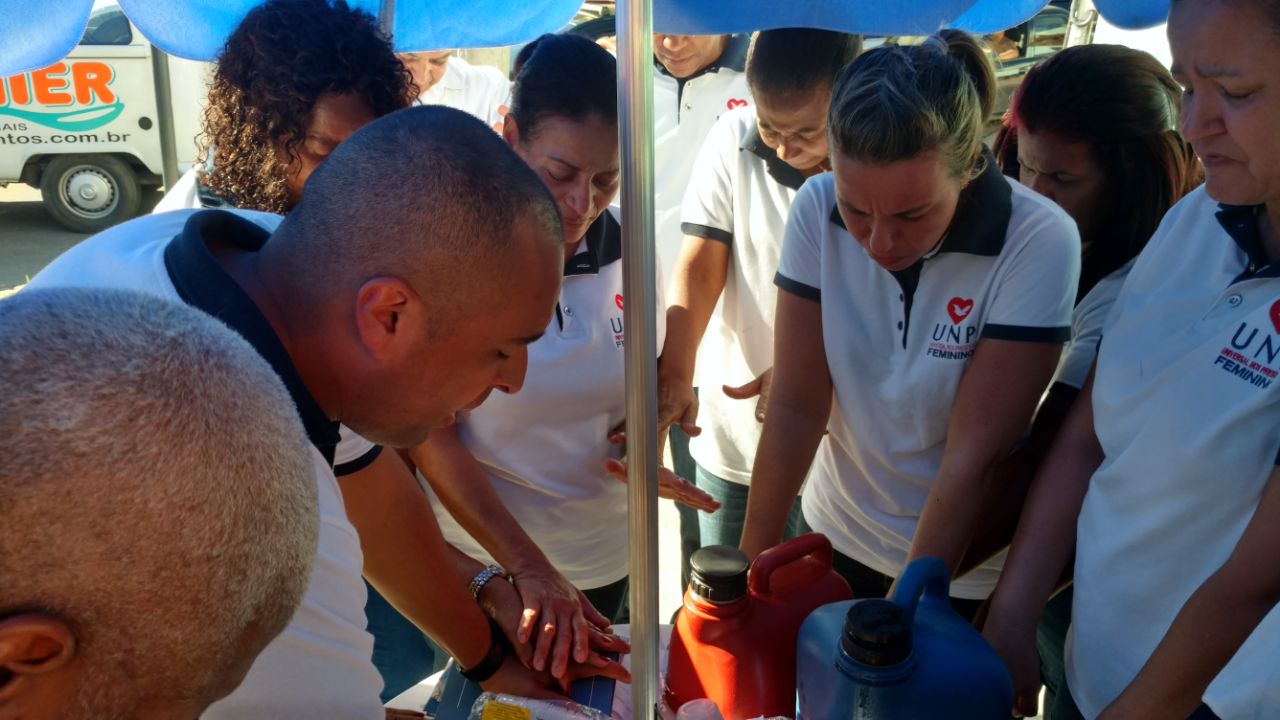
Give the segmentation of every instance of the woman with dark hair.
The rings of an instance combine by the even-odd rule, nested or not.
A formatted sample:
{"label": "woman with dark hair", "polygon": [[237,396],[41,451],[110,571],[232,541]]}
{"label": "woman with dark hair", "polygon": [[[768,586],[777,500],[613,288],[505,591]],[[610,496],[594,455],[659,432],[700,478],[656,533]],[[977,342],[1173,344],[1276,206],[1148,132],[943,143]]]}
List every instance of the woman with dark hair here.
{"label": "woman with dark hair", "polygon": [[1066,688],[1055,697],[1055,719],[1280,718],[1276,660],[1280,655],[1280,564],[1275,561],[1280,534],[1280,268],[1280,7],[1276,0],[1174,0],[1167,23],[1175,78],[1182,87],[1181,133],[1204,163],[1205,183],[1173,205],[1133,264],[1105,320],[1095,365],[1033,482],[983,633],[1007,661],[1014,679],[1017,715],[1034,713],[1037,678],[1036,625],[1061,576],[1070,569],[1075,597],[1066,655]]}
{"label": "woman with dark hair", "polygon": [[395,56],[374,17],[339,0],[275,0],[254,8],[231,34],[218,57],[204,115],[203,148],[194,167],[166,195],[155,211],[223,205],[283,214],[297,202],[307,178],[337,144],[371,120],[409,105],[416,92],[409,73]]}
{"label": "woman with dark hair", "polygon": [[[787,509],[813,464],[801,501],[805,523],[832,539],[836,564],[858,597],[883,597],[907,562],[922,556],[940,557],[955,574],[983,519],[987,498],[1001,491],[990,484],[991,468],[1004,458],[1028,424],[1068,336],[1080,257],[1075,224],[1053,203],[1004,177],[980,141],[992,94],[991,71],[976,41],[955,31],[912,47],[883,47],[862,54],[841,73],[834,89],[828,116],[832,173],[811,178],[799,191],[788,219],[779,267],[772,394],[756,458],[741,548],[753,557],[781,539]],[[971,616],[996,583],[1000,563],[991,561],[950,584],[954,606]]]}
{"label": "woman with dark hair", "polygon": [[1083,252],[1079,298],[1083,298],[1098,282],[1120,269],[1140,252],[1168,208],[1200,182],[1201,170],[1189,146],[1176,131],[1181,89],[1166,69],[1154,58],[1144,52],[1116,45],[1090,45],[1068,48],[1030,70],[1015,94],[993,148],[1006,173],[1061,205],[1078,224]]}
{"label": "woman with dark hair", "polygon": [[[1093,365],[1104,322],[1135,259],[1169,208],[1199,183],[1202,174],[1198,159],[1175,130],[1182,91],[1164,66],[1144,52],[1116,45],[1085,45],[1065,49],[1031,70],[1016,92],[994,146],[1004,172],[1057,203],[1073,217],[1081,233],[1083,259],[1077,305],[1073,317],[1073,338],[1061,360],[1054,382],[1039,408],[1029,441],[1020,448],[1008,465],[1028,480],[1048,449]],[[1063,646],[1071,611],[1071,588],[1066,588],[1049,603],[1037,633],[1047,719],[1052,720],[1055,697],[1063,686]]]}
{"label": "woman with dark hair", "polygon": [[[540,613],[526,611],[518,640],[535,642],[533,666],[561,677],[568,661],[586,662],[589,636],[615,620],[624,605],[628,574],[627,507],[625,486],[609,476],[620,469],[621,452],[608,438],[625,416],[622,230],[609,206],[619,189],[620,173],[615,58],[589,39],[570,35],[544,35],[530,51],[516,79],[502,136],[542,179],[560,209],[565,239],[564,283],[554,316],[545,333],[528,345],[528,369],[519,393],[494,395],[411,451],[447,541],[468,555],[492,562],[490,575],[478,582],[512,582],[523,595],[525,583],[545,581],[530,573],[550,563],[583,597],[582,603]],[[695,488],[664,471],[661,494],[700,508],[714,508],[714,503]],[[664,334],[661,319],[658,326],[659,346]]]}
{"label": "woman with dark hair", "polygon": [[[737,545],[741,537],[752,465],[770,390],[773,355],[773,310],[777,295],[773,280],[781,252],[783,230],[792,201],[806,179],[829,169],[826,114],[837,75],[861,49],[859,37],[825,30],[779,29],[759,32],[750,45],[746,71],[755,105],[732,110],[717,121],[695,163],[681,218],[686,242],[674,271],[667,320],[667,340],[659,368],[659,435],[677,421],[692,438],[689,449],[696,462],[696,484],[722,503],[717,512],[698,516],[703,545]],[[788,539],[802,531],[798,499],[794,501],[785,535]],[[699,398],[694,391],[695,364],[704,390]],[[723,310],[712,317],[718,302]]]}

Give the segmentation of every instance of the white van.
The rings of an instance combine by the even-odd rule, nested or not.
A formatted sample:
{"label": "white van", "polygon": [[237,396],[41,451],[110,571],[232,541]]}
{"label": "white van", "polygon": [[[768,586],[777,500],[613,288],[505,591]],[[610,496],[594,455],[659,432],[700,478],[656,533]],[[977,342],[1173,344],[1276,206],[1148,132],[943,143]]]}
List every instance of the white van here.
{"label": "white van", "polygon": [[[0,185],[19,181],[40,189],[45,206],[60,224],[77,232],[94,232],[138,214],[142,188],[160,186],[163,167],[151,46],[115,4],[96,5],[80,43],[65,59],[41,70],[0,78]],[[211,65],[171,58],[169,64],[177,158],[180,172],[189,168],[196,152],[195,140]]]}

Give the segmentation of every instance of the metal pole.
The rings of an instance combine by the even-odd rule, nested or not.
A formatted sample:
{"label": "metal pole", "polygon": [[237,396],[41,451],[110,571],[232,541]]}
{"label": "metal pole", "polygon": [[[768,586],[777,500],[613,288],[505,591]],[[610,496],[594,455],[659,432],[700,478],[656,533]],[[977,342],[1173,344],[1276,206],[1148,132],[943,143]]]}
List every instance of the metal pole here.
{"label": "metal pole", "polygon": [[380,28],[385,36],[393,41],[394,47],[394,39],[393,34],[394,28],[395,0],[380,0],[379,11],[378,15]]}
{"label": "metal pole", "polygon": [[627,330],[625,353],[626,373],[630,564],[632,715],[638,720],[657,718],[658,682],[657,472],[656,311],[655,266],[654,220],[652,0],[620,0],[617,5],[617,34],[619,123],[622,167],[621,208],[624,243],[624,323]]}
{"label": "metal pole", "polygon": [[170,189],[179,178],[173,114],[173,99],[170,81],[168,55],[153,44],[150,48],[156,104],[156,109],[162,164],[162,181],[166,190]]}

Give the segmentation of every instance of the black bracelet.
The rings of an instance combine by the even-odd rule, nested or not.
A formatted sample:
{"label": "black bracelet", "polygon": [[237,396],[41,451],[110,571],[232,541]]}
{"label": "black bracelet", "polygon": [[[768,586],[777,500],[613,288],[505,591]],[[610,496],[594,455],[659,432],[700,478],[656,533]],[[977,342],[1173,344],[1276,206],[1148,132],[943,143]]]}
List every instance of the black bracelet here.
{"label": "black bracelet", "polygon": [[488,680],[498,671],[507,658],[511,650],[510,642],[501,628],[491,617],[488,622],[491,630],[491,642],[488,652],[485,657],[474,666],[468,669],[462,669],[459,664],[461,675],[466,679],[478,684]]}

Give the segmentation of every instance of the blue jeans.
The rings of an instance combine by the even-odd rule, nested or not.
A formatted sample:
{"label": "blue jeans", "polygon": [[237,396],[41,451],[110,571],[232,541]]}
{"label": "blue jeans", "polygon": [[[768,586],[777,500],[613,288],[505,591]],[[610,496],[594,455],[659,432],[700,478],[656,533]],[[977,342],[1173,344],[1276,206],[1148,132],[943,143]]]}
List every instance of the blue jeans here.
{"label": "blue jeans", "polygon": [[368,595],[366,605],[367,629],[374,638],[372,660],[383,679],[384,685],[381,696],[381,700],[384,704],[444,666],[448,658],[447,654],[437,646],[411,622],[405,618],[370,585],[366,584]]}
{"label": "blue jeans", "polygon": [[[681,544],[681,588],[687,587],[690,579],[690,557],[701,545],[699,530],[699,511],[677,504]],[[673,462],[673,470],[678,476],[687,480],[694,480],[696,465],[689,451],[689,438],[681,429],[677,423],[671,426],[669,433],[670,446]]]}
{"label": "blue jeans", "polygon": [[[698,465],[696,469],[695,482],[698,487],[713,496],[722,506],[714,513],[697,512],[701,546],[720,545],[739,546],[745,520],[749,487],[719,478]],[[783,540],[788,540],[810,531],[802,517],[800,500],[797,496],[789,512]]]}
{"label": "blue jeans", "polygon": [[1068,586],[1049,601],[1043,612],[1037,628],[1036,646],[1041,658],[1041,677],[1045,689],[1044,702],[1044,720],[1058,720],[1054,714],[1057,696],[1066,692],[1064,650],[1065,638],[1070,625],[1071,613],[1073,602],[1073,586]]}

